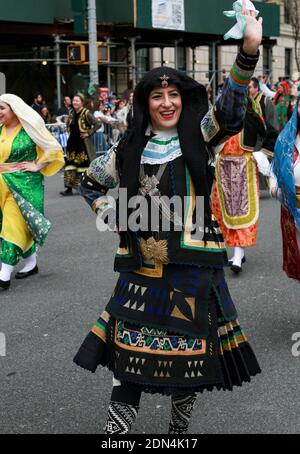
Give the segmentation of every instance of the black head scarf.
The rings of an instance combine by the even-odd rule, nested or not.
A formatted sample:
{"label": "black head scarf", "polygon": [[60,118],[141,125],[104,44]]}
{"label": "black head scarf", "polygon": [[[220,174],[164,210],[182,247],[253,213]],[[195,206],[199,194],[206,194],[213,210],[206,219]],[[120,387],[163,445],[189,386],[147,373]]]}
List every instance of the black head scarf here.
{"label": "black head scarf", "polygon": [[208,155],[200,127],[201,120],[208,110],[208,99],[205,87],[183,73],[168,67],[159,67],[148,72],[141,80],[136,87],[134,94],[133,109],[134,113],[132,127],[128,130],[118,146],[118,158],[120,178],[120,187],[127,188],[128,199],[138,193],[141,155],[149,137],[145,137],[145,133],[150,121],[148,103],[150,92],[156,87],[162,87],[163,76],[167,77],[168,85],[176,85],[182,96],[182,111],[177,128],[182,153],[195,187],[196,195],[205,197],[206,224],[210,225],[210,206],[209,202],[210,190],[208,178]]}

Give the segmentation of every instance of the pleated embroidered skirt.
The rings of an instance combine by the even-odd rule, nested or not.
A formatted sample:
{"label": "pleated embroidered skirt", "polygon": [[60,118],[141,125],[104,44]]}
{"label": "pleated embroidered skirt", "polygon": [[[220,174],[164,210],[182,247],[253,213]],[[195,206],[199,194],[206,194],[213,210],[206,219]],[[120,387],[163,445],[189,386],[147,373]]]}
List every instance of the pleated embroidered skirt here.
{"label": "pleated embroidered skirt", "polygon": [[164,265],[161,278],[131,272],[120,274],[115,290],[106,308],[85,339],[74,359],[74,363],[94,373],[99,363],[113,371],[115,379],[133,384],[145,392],[167,394],[183,394],[216,389],[232,389],[234,385],[240,386],[261,371],[256,358],[238,322],[236,310],[228,289],[222,269],[210,269],[180,265]]}

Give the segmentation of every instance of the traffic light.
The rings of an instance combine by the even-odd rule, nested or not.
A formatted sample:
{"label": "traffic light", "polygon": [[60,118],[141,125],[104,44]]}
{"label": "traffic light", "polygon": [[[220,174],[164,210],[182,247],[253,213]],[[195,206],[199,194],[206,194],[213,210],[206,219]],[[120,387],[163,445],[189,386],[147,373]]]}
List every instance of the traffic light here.
{"label": "traffic light", "polygon": [[[89,47],[88,42],[78,42],[76,43],[72,43],[67,46],[67,59],[69,64],[78,64],[76,65],[88,64],[89,60]],[[110,55],[109,48],[106,42],[97,42],[98,62],[99,64],[108,63],[110,60]]]}
{"label": "traffic light", "polygon": [[106,42],[97,42],[98,56],[98,62],[101,63],[108,63],[110,60],[110,56],[109,47],[108,47]]}
{"label": "traffic light", "polygon": [[67,59],[69,64],[83,64],[87,62],[88,61],[87,48],[85,44],[69,44],[67,47]]}

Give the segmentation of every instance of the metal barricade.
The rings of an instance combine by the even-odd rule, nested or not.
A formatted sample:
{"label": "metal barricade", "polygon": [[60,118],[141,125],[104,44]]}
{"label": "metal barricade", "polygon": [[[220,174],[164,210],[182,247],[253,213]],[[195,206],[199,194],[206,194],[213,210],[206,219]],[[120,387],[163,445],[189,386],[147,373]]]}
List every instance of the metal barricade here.
{"label": "metal barricade", "polygon": [[[109,139],[111,136],[111,129],[108,124],[104,126],[108,126],[107,130],[103,132],[104,131],[97,131],[93,134],[92,139],[94,143],[96,151],[97,156],[106,152],[110,147],[110,143]],[[67,130],[67,126],[65,124],[57,123],[51,124],[46,124],[46,126],[49,131],[57,140],[62,147],[65,155],[66,155],[67,142],[69,137],[69,134]]]}
{"label": "metal barricade", "polygon": [[104,154],[109,148],[108,141],[107,143],[107,138],[104,133],[105,132],[97,130],[93,135],[92,137],[94,145],[95,145],[96,153],[97,156],[101,154]]}
{"label": "metal barricade", "polygon": [[54,123],[52,124],[46,124],[46,126],[49,131],[57,140],[62,147],[63,149],[64,155],[66,155],[66,151],[67,143],[69,136],[69,134],[67,130],[67,126],[64,124],[58,123]]}

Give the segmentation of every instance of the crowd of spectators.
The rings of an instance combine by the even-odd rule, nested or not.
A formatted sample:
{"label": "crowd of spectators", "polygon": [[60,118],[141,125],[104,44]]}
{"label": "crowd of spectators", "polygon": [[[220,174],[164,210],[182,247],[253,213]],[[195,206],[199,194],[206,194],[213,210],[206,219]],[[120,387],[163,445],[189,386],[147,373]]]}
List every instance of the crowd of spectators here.
{"label": "crowd of spectators", "polygon": [[[126,90],[121,97],[109,92],[108,88],[99,87],[95,96],[86,101],[86,106],[102,124],[95,134],[93,139],[95,143],[97,154],[104,152],[113,144],[121,138],[133,118],[133,90]],[[281,78],[274,84],[271,83],[269,76],[265,75],[256,77],[257,83],[259,90],[267,97],[273,100],[277,112],[280,129],[283,129],[292,114],[295,103],[300,82],[298,73],[289,78]],[[48,128],[56,137],[65,150],[68,137],[68,130],[67,125],[69,112],[72,107],[72,98],[68,95],[64,96],[63,105],[55,112],[51,112],[42,94],[36,93],[33,100],[32,108],[38,112],[44,120]],[[222,82],[218,87],[217,97],[222,92],[225,76]],[[209,99],[212,101],[212,86],[207,87]]]}
{"label": "crowd of spectators", "polygon": [[[87,100],[85,105],[102,124],[101,128],[96,131],[93,138],[96,148],[97,154],[104,152],[114,143],[120,139],[128,126],[128,122],[132,121],[133,115],[132,107],[133,97],[133,91],[127,90],[121,98],[113,93],[110,93],[108,89],[100,87],[95,96]],[[68,138],[68,118],[72,105],[72,98],[68,95],[64,96],[63,101],[63,105],[55,112],[51,112],[42,94],[36,93],[33,100],[32,108],[40,114],[51,133],[55,136],[65,151]]]}

